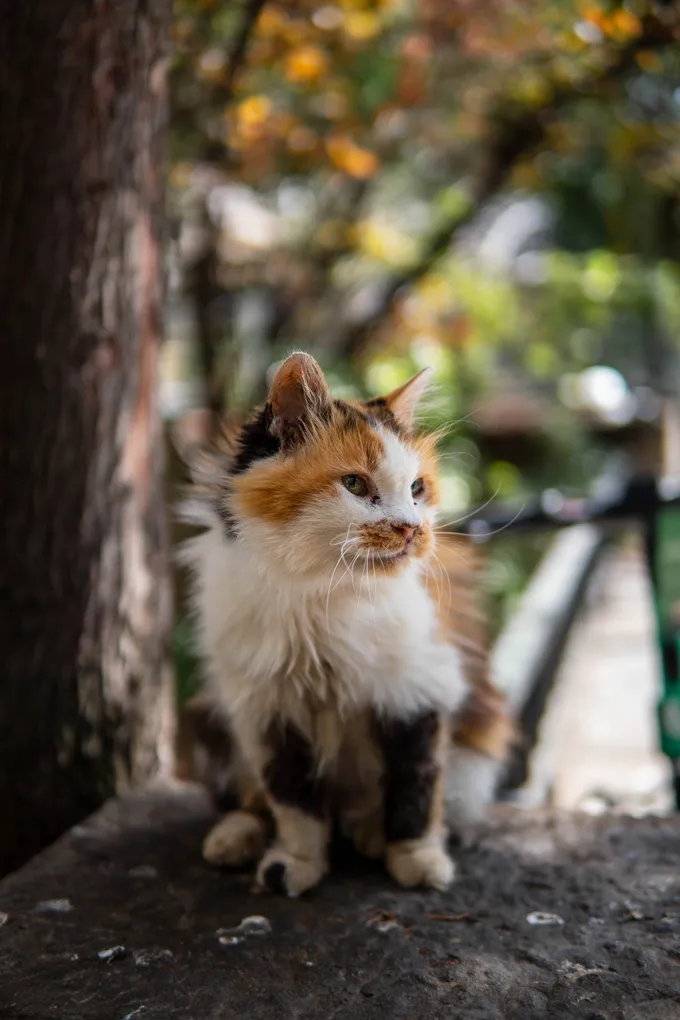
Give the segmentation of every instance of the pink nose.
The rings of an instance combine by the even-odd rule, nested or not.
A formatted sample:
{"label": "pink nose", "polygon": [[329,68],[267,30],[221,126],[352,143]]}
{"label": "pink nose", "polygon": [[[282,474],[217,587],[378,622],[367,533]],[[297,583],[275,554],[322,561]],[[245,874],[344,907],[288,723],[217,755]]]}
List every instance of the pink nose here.
{"label": "pink nose", "polygon": [[401,523],[393,523],[392,528],[401,535],[406,544],[410,544],[417,531],[417,527]]}

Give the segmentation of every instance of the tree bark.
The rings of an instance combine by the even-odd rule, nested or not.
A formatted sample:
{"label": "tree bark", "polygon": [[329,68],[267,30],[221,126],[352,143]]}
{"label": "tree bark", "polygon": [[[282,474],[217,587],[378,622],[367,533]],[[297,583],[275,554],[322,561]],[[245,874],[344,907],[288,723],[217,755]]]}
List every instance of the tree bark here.
{"label": "tree bark", "polygon": [[17,865],[116,792],[170,764],[173,702],[167,652],[171,618],[164,519],[162,435],[156,401],[156,373],[162,321],[163,140],[166,111],[165,76],[172,0],[0,0],[0,305],[2,356],[0,363],[0,655],[0,873]]}

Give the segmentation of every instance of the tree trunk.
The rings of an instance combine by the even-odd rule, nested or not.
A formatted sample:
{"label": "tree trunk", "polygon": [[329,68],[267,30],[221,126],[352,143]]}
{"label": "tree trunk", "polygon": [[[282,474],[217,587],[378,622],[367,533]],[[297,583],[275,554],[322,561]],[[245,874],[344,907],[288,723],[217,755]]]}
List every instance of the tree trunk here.
{"label": "tree trunk", "polygon": [[166,767],[171,746],[173,701],[167,654],[171,614],[167,573],[162,468],[162,437],[156,401],[156,378],[162,319],[163,138],[166,109],[165,80],[172,0],[0,0],[0,305],[2,356],[0,363],[0,656],[0,873],[20,863],[117,791]]}

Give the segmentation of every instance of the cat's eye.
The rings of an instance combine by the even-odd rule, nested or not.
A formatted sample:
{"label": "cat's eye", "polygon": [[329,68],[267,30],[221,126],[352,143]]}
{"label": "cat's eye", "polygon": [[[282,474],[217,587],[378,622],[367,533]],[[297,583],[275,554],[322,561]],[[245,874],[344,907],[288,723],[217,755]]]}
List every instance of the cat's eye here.
{"label": "cat's eye", "polygon": [[342,477],[342,482],[346,489],[355,496],[362,497],[368,495],[368,485],[365,479],[358,475],[350,474]]}
{"label": "cat's eye", "polygon": [[413,498],[415,498],[422,494],[424,490],[424,482],[422,478],[418,478],[411,484],[411,491]]}

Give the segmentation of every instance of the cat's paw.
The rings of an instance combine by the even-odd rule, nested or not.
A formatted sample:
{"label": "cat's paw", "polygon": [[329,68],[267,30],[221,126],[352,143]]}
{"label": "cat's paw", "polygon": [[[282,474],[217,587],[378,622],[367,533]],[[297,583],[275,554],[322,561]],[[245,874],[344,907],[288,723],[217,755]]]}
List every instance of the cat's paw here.
{"label": "cat's paw", "polygon": [[455,865],[443,847],[435,843],[420,843],[398,844],[387,847],[387,869],[401,886],[408,888],[419,886],[425,886],[439,890],[445,890],[455,878]]}
{"label": "cat's paw", "polygon": [[237,810],[226,815],[211,829],[204,841],[202,850],[204,859],[211,864],[220,866],[239,867],[254,861],[262,854],[265,843],[265,826],[263,820],[258,816],[245,811]]}
{"label": "cat's paw", "polygon": [[280,894],[296,897],[317,885],[327,871],[326,861],[315,858],[304,858],[296,857],[279,847],[274,846],[266,852],[258,867],[256,880],[258,886]]}

